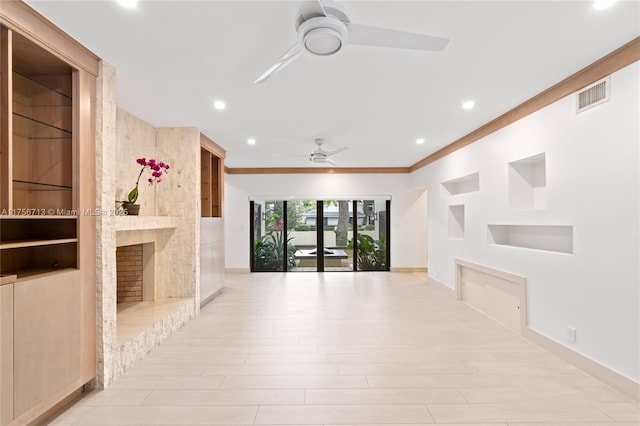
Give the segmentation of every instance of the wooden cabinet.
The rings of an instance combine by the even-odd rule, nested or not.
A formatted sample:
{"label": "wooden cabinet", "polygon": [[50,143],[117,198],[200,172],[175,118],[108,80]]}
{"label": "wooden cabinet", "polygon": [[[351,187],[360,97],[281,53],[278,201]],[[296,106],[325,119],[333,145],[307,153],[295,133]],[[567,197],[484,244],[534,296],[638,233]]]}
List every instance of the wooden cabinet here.
{"label": "wooden cabinet", "polygon": [[224,229],[222,216],[223,206],[224,166],[224,159],[226,151],[204,135],[200,135],[201,148],[201,208],[200,231],[200,275],[199,290],[201,304],[206,302],[219,293],[223,285],[224,277]]}
{"label": "wooden cabinet", "polygon": [[71,79],[72,75],[70,69],[66,74],[46,75],[27,75],[14,69],[12,77],[13,93],[12,117],[13,125],[12,184],[14,209],[33,209],[46,214],[56,214],[64,210],[71,210],[73,206],[73,149]]}
{"label": "wooden cabinet", "polygon": [[35,422],[62,401],[82,388],[95,377],[95,291],[95,112],[97,57],[88,53],[22,2],[4,0],[0,12],[0,245],[0,326],[0,426]]}
{"label": "wooden cabinet", "polygon": [[81,378],[81,335],[80,331],[81,317],[81,284],[77,270],[63,274],[41,275],[14,285],[14,316],[13,320],[14,338],[14,417],[21,416],[51,396],[66,388],[70,388]]}
{"label": "wooden cabinet", "polygon": [[224,159],[226,151],[212,141],[212,140],[201,134],[201,217],[222,217],[223,183],[224,185]]}
{"label": "wooden cabinet", "polygon": [[13,385],[13,362],[14,358],[13,347],[13,338],[14,286],[17,276],[0,276],[0,424],[5,425],[11,422],[14,416]]}
{"label": "wooden cabinet", "polygon": [[11,64],[3,75],[7,96],[3,100],[3,131],[6,142],[1,154],[7,169],[3,174],[5,179],[0,189],[2,194],[0,233],[0,274],[15,274],[19,278],[58,269],[77,268],[78,215],[74,180],[77,145],[77,140],[74,136],[74,102],[73,95],[77,74],[69,65],[23,37],[3,28],[3,39],[7,39],[5,62]]}

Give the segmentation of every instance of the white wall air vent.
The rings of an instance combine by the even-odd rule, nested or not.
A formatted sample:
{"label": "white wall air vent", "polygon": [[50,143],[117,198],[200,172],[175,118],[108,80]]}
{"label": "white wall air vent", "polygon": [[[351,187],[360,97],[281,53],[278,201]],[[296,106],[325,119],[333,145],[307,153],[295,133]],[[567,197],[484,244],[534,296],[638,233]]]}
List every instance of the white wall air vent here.
{"label": "white wall air vent", "polygon": [[610,98],[610,77],[605,77],[607,78],[598,81],[577,92],[576,93],[576,112],[579,113],[608,101]]}

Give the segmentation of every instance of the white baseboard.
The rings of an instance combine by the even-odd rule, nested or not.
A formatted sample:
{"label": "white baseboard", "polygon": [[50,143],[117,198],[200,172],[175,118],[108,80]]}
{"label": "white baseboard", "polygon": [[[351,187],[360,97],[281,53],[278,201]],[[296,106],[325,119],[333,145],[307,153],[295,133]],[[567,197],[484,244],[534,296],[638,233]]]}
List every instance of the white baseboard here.
{"label": "white baseboard", "polygon": [[428,271],[429,270],[425,267],[390,267],[390,272],[407,273],[425,273],[425,275]]}
{"label": "white baseboard", "polygon": [[224,291],[224,287],[219,289],[201,301],[200,306],[201,308],[208,303],[214,299],[218,296]]}
{"label": "white baseboard", "polygon": [[[525,338],[566,361],[576,367],[582,370],[615,389],[628,395],[635,399],[640,401],[640,384],[632,379],[584,355],[579,353],[555,340],[545,336],[525,325],[521,330],[521,335]],[[437,280],[432,277],[428,277],[429,281],[439,285],[448,290],[453,298],[456,298],[456,290]]]}
{"label": "white baseboard", "polygon": [[430,276],[429,275],[428,280],[429,281],[440,286],[444,289],[448,291],[452,297],[456,298],[456,290],[453,288],[441,282]]}
{"label": "white baseboard", "polygon": [[528,327],[522,330],[522,336],[536,344],[584,371],[612,387],[632,397],[637,400],[640,400],[640,383],[636,382],[620,373],[613,370],[584,355],[583,355],[551,338],[547,337]]}
{"label": "white baseboard", "polygon": [[250,273],[250,268],[225,268],[225,273],[232,274],[237,274]]}

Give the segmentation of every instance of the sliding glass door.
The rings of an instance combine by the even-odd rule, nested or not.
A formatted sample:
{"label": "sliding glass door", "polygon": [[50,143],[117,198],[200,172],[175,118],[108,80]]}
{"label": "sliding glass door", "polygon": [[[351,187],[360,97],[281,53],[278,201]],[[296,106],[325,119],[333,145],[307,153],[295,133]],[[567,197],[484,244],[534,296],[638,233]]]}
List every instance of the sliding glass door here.
{"label": "sliding glass door", "polygon": [[322,200],[298,199],[294,200],[254,200],[250,202],[251,221],[250,226],[251,270],[255,272],[270,271],[320,272],[389,270],[389,220],[390,200],[385,199],[355,200],[344,199]]}
{"label": "sliding glass door", "polygon": [[323,244],[324,271],[354,271],[353,258],[353,251],[349,249],[349,245],[353,238],[353,213],[352,208],[353,204],[352,200],[322,200],[323,212]]}
{"label": "sliding glass door", "polygon": [[356,234],[355,243],[352,239],[352,246],[355,247],[357,270],[370,271],[380,270],[382,271],[389,270],[389,224],[388,220],[390,207],[390,200],[359,200],[354,203],[357,207],[358,211],[362,213],[363,218],[356,229]]}
{"label": "sliding glass door", "polygon": [[289,216],[291,219],[288,225],[288,234],[296,248],[294,256],[295,264],[290,271],[303,272],[307,271],[312,272],[318,271],[318,258],[317,249],[318,245],[317,226],[317,204],[316,200],[295,200],[287,203]]}
{"label": "sliding glass door", "polygon": [[258,203],[251,203],[252,220],[251,233],[252,271],[285,271],[295,264],[294,258],[295,248],[288,243],[285,230],[286,228],[286,202],[281,200],[268,200]]}

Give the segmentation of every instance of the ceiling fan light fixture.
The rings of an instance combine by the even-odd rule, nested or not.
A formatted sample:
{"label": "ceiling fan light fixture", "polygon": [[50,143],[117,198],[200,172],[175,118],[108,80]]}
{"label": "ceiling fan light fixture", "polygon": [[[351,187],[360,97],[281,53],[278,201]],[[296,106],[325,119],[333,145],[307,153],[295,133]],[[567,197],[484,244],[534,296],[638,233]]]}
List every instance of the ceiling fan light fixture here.
{"label": "ceiling fan light fixture", "polygon": [[315,153],[315,152],[309,156],[309,160],[314,163],[322,163],[326,162],[327,158],[326,155],[323,155],[319,153]]}
{"label": "ceiling fan light fixture", "polygon": [[326,56],[337,53],[341,48],[343,44],[341,35],[335,30],[328,28],[317,28],[311,30],[304,35],[304,45],[307,51],[315,55]]}
{"label": "ceiling fan light fixture", "polygon": [[320,56],[327,56],[332,55],[338,52],[347,41],[348,30],[345,24],[334,17],[330,16],[322,16],[320,17],[314,17],[302,23],[298,30],[300,45],[310,53]]}

